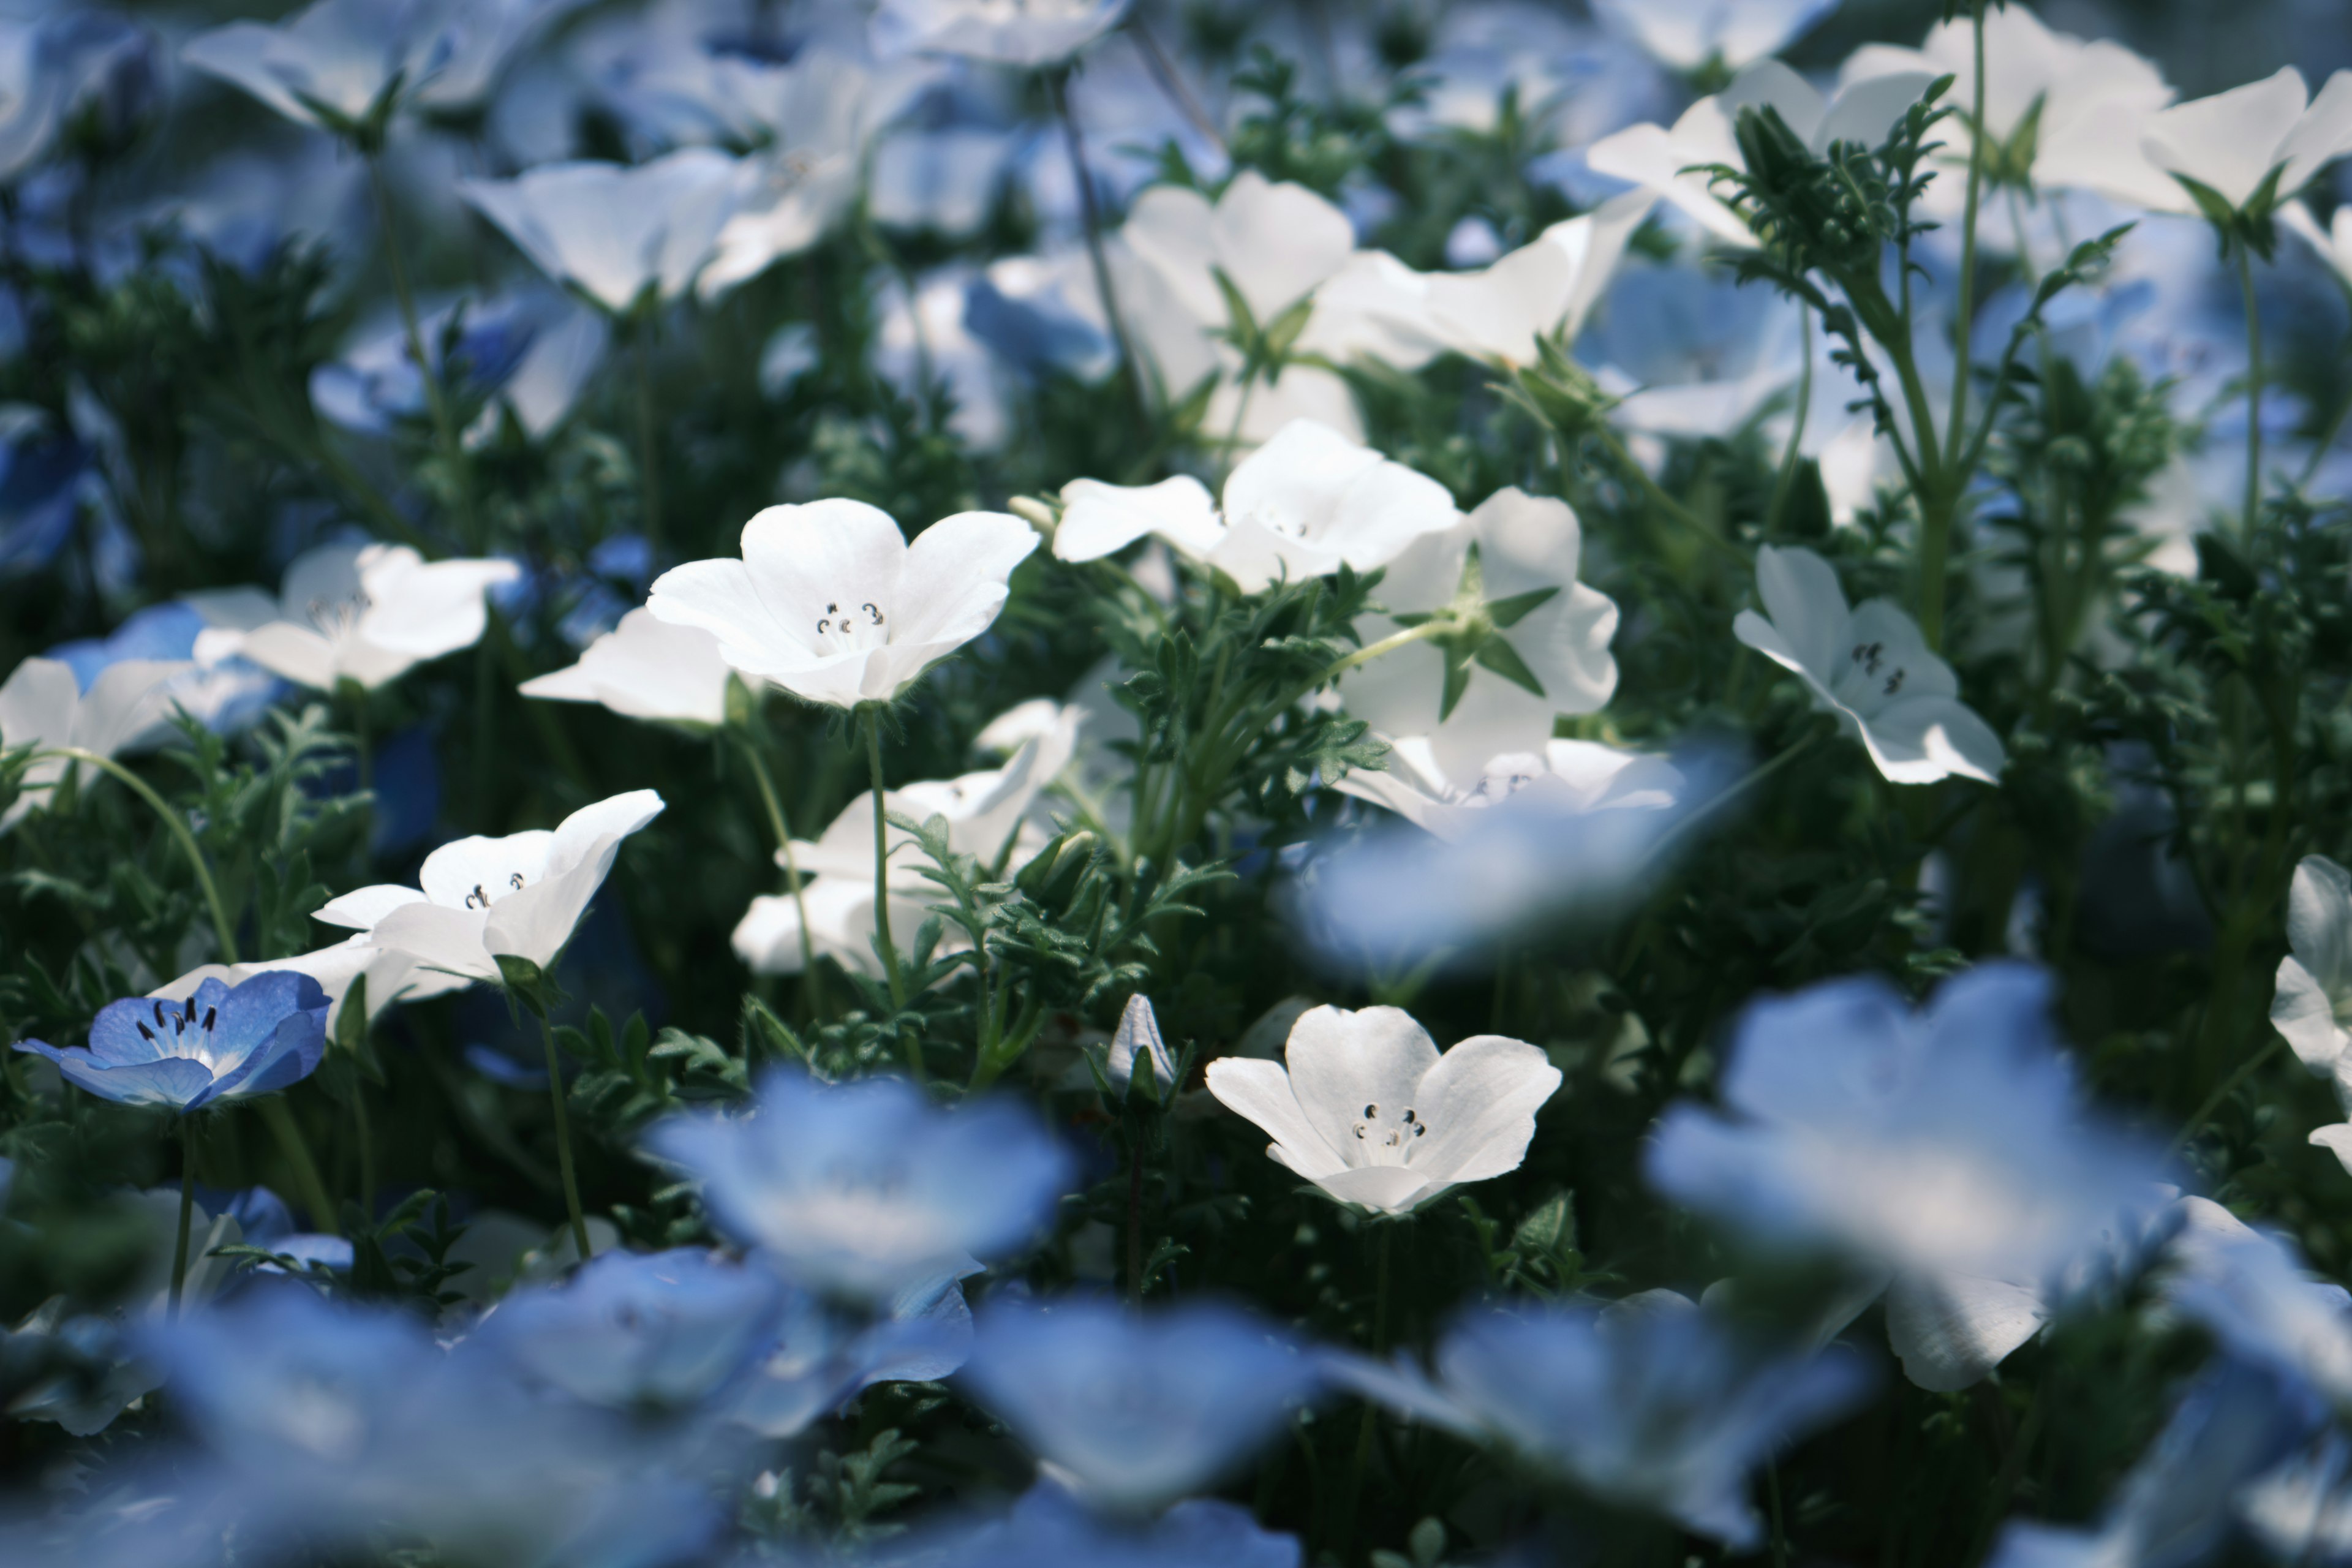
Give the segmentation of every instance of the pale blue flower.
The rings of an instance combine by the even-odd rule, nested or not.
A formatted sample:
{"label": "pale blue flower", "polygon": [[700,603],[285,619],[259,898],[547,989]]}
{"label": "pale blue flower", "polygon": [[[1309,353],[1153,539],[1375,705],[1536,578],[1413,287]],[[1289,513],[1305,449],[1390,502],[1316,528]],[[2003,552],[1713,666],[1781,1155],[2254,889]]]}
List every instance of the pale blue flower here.
{"label": "pale blue flower", "polygon": [[970,1254],[984,1258],[1014,1250],[1044,1226],[1073,1175],[1071,1158],[1027,1109],[1005,1100],[983,1101],[943,1111],[906,1081],[884,1078],[830,1087],[781,1068],[764,1076],[747,1115],[688,1114],[656,1125],[647,1140],[651,1151],[698,1178],[714,1226],[736,1241],[766,1248],[794,1279],[872,1299],[958,1268]]}
{"label": "pale blue flower", "polygon": [[980,1402],[1091,1503],[1116,1509],[1147,1510],[1204,1487],[1262,1446],[1319,1381],[1314,1368],[1269,1328],[1235,1310],[1214,1305],[1188,1305],[1140,1316],[1108,1300],[1071,1300],[1047,1304],[1010,1301],[990,1307],[982,1317],[971,1361],[961,1375]]}
{"label": "pale blue flower", "polygon": [[185,63],[232,83],[288,118],[351,135],[372,121],[378,129],[404,96],[412,96],[449,63],[459,41],[452,7],[442,0],[320,0],[279,25],[239,21],[200,34],[183,47]]}
{"label": "pale blue flower", "polygon": [[171,700],[218,734],[238,733],[258,720],[288,688],[278,676],[234,655],[207,661],[195,659],[197,639],[207,625],[199,611],[184,602],[175,601],[137,610],[108,637],[78,639],[52,647],[45,656],[68,665],[86,695],[105,669],[125,660],[193,661],[196,666],[171,682]]}
{"label": "pale blue flower", "polygon": [[184,1113],[216,1101],[254,1097],[287,1088],[314,1071],[324,1053],[327,999],[318,982],[306,974],[274,970],[231,986],[208,978],[183,1003],[142,996],[117,1001],[100,1012],[90,1026],[89,1046],[61,1049],[36,1040],[20,1041],[14,1048],[47,1057],[68,1080],[92,1093],[118,1103],[164,1106]]}
{"label": "pale blue flower", "polygon": [[921,1541],[958,1568],[1299,1568],[1303,1556],[1297,1538],[1262,1530],[1245,1509],[1222,1500],[1194,1500],[1178,1503],[1148,1525],[1122,1526],[1090,1516],[1056,1486],[1044,1482],[1024,1494],[1003,1521],[967,1531],[939,1532]]}
{"label": "pale blue flower", "polygon": [[2032,965],[1990,963],[1945,983],[1927,1007],[1914,1011],[1892,985],[1875,977],[1838,980],[1754,1005],[1740,1023],[1720,1080],[1721,1111],[1683,1102],[1662,1117],[1644,1162],[1650,1183],[1664,1194],[1760,1243],[1832,1249],[1875,1267],[1931,1276],[1962,1275],[2032,1284],[2098,1246],[2103,1232],[2138,1205],[2161,1167],[2155,1151],[2088,1110],[2052,1029],[2050,976]]}
{"label": "pale blue flower", "polygon": [[744,164],[708,148],[688,148],[636,167],[589,161],[545,164],[509,181],[464,180],[458,188],[465,199],[509,237],[550,279],[576,288],[598,306],[616,315],[676,299],[691,286],[712,253],[718,236],[745,193]]}
{"label": "pale blue flower", "polygon": [[729,1401],[726,1415],[732,1423],[772,1439],[792,1436],[875,1383],[935,1381],[950,1376],[965,1363],[973,1337],[971,1313],[961,1289],[958,1270],[917,1281],[892,1295],[875,1321],[862,1325],[804,1291],[790,1290],[782,1327]]}
{"label": "pale blue flower", "polygon": [[2352,1296],[2341,1287],[2306,1276],[2291,1243],[2249,1227],[2230,1224],[2224,1229],[2192,1229],[2175,1245],[2176,1277],[2168,1284],[2167,1298],[2173,1310],[2205,1327],[2231,1354],[2305,1382],[2336,1403],[2352,1402]]}

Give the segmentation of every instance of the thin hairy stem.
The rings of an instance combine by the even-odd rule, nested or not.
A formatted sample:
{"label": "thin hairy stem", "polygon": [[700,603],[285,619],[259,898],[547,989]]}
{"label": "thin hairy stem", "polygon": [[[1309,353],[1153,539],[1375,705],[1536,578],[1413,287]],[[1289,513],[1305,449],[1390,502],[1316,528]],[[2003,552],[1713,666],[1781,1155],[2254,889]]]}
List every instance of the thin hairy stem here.
{"label": "thin hairy stem", "polygon": [[566,1089],[551,1025],[544,1011],[534,1006],[541,1026],[552,1107],[560,1177],[578,1259],[584,1264],[591,1256],[591,1245],[579,1193],[569,1121]]}
{"label": "thin hairy stem", "polygon": [[150,806],[177,839],[206,901],[215,928],[223,963],[237,963],[237,950],[233,925],[197,840],[180,816],[144,781],[115,761],[79,747],[56,747],[35,753],[34,761],[47,757],[66,758],[93,765],[121,781]]}

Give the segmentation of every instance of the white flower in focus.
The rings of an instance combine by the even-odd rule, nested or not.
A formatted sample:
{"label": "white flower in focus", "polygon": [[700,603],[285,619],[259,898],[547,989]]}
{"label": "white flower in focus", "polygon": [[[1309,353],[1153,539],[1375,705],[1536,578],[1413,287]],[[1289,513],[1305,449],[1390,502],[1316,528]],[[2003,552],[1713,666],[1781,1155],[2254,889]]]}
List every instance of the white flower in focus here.
{"label": "white flower in focus", "polygon": [[330,1040],[335,1037],[342,1007],[354,981],[363,978],[367,1016],[371,1022],[393,1003],[420,1001],[467,986],[467,979],[425,967],[415,955],[377,946],[362,934],[303,953],[283,958],[231,964],[210,963],[200,966],[148,994],[162,1000],[184,1001],[208,978],[233,987],[257,974],[277,970],[304,973],[317,981],[330,1000],[325,1027]]}
{"label": "white flower in focus", "polygon": [[609,872],[623,840],[648,824],[665,806],[657,793],[640,789],[577,810],[554,829],[528,831],[500,837],[472,837],[446,844],[425,858],[418,889],[389,884],[362,888],[331,900],[314,916],[323,922],[360,930],[374,946],[411,954],[425,967],[493,984],[503,981],[498,957],[513,955],[545,968],[554,962]]}
{"label": "white flower in focus", "polygon": [[693,284],[745,190],[744,163],[708,148],[688,148],[635,167],[596,162],[546,163],[509,181],[464,180],[458,187],[465,199],[502,231],[551,279],[574,286],[613,314],[626,314],[649,297],[656,304],[677,299]]}
{"label": "white flower in focus", "polygon": [[[1595,712],[1616,689],[1617,668],[1609,646],[1618,626],[1618,607],[1605,595],[1575,579],[1581,548],[1579,520],[1565,501],[1529,496],[1514,488],[1499,491],[1450,530],[1419,536],[1390,562],[1377,595],[1393,616],[1417,616],[1443,610],[1468,585],[1491,605],[1536,603],[1498,634],[1520,666],[1509,675],[1488,663],[1471,679],[1449,714],[1440,717],[1447,655],[1433,642],[1397,649],[1352,671],[1340,683],[1340,696],[1349,711],[1389,735],[1425,737],[1437,765],[1448,773],[1467,773],[1498,752],[1530,750],[1550,735],[1556,714]],[[1355,629],[1367,646],[1398,628],[1366,616]]]}
{"label": "white flower in focus", "polygon": [[881,0],[871,23],[878,47],[893,51],[947,53],[1009,65],[1039,68],[1064,60],[1122,21],[1131,0]]}
{"label": "white flower in focus", "polygon": [[348,134],[362,124],[390,115],[402,96],[414,96],[449,63],[459,41],[455,15],[443,0],[320,0],[279,25],[241,21],[201,33],[184,45],[181,57],[191,66],[232,83],[289,119]]}
{"label": "white flower in focus", "polygon": [[198,660],[208,664],[234,655],[315,689],[331,690],[346,678],[372,689],[397,678],[415,665],[475,645],[487,628],[486,594],[492,588],[519,579],[520,567],[504,559],[466,559],[429,563],[406,545],[327,544],[308,551],[289,564],[278,600],[253,587],[188,595],[186,602],[209,623],[194,647]]}
{"label": "white flower in focus", "polygon": [[1696,72],[1714,62],[1736,70],[1780,49],[1807,32],[1839,4],[1839,0],[1591,0],[1594,16],[1636,41],[1659,62],[1684,73]]}
{"label": "white flower in focus", "polygon": [[1618,810],[1671,810],[1682,801],[1687,781],[1665,758],[1590,742],[1555,739],[1545,743],[1540,752],[1502,753],[1490,758],[1466,785],[1443,767],[1428,737],[1413,736],[1393,741],[1386,771],[1352,771],[1332,786],[1339,792],[1381,805],[1444,841],[1458,842],[1479,826],[1485,813],[1507,801],[1565,814]]}
{"label": "white flower in focus", "polygon": [[1464,1039],[1441,1056],[1426,1031],[1400,1008],[1375,1007],[1351,1012],[1326,1005],[1314,1008],[1297,1020],[1285,1048],[1286,1065],[1227,1056],[1209,1065],[1207,1084],[1217,1100],[1274,1137],[1268,1155],[1340,1201],[1384,1214],[1403,1214],[1462,1184],[1502,1175],[1520,1165],[1535,1129],[1535,1113],[1562,1082],[1542,1050],[1524,1042],[1489,1035]]}
{"label": "white flower in focus", "polygon": [[1717,164],[1745,169],[1735,132],[1738,112],[1747,108],[1776,110],[1792,132],[1818,154],[1834,142],[1852,141],[1875,146],[1935,79],[1926,72],[1898,71],[1853,81],[1828,98],[1779,60],[1761,59],[1743,69],[1721,94],[1698,100],[1668,129],[1650,122],[1630,127],[1597,141],[1587,152],[1591,170],[1645,187],[1676,205],[1718,238],[1736,246],[1751,247],[1757,242],[1742,218],[1717,195],[1706,169]]}
{"label": "white flower in focus", "polygon": [[1915,621],[1888,600],[1874,598],[1850,611],[1832,567],[1811,550],[1764,546],[1759,552],[1756,579],[1766,614],[1743,609],[1733,623],[1738,640],[1800,676],[1813,693],[1815,707],[1836,715],[1843,730],[1860,738],[1883,775],[1895,784],[1931,784],[1954,775],[1996,784],[2006,761],[2002,742],[1982,719],[1959,700],[1957,679],[1948,665],[1927,647]]}
{"label": "white flower in focus", "polygon": [[866,503],[838,499],[763,510],[744,526],[740,558],[692,562],[667,571],[654,583],[646,609],[672,625],[699,626],[718,637],[723,658],[740,672],[769,679],[804,700],[845,708],[892,700],[937,662],[988,629],[1007,599],[1011,573],[1039,542],[1030,525],[1005,512],[964,512],[935,522],[908,545],[896,521]]}
{"label": "white flower in focus", "polygon": [[625,716],[642,720],[714,727],[726,721],[727,682],[734,673],[720,654],[715,637],[698,627],[667,624],[642,607],[627,612],[614,628],[591,643],[575,664],[524,682],[518,689],[525,696],[545,700],[595,702]]}
{"label": "white flower in focus", "polygon": [[2352,70],[2336,70],[2314,100],[2300,71],[2290,66],[2263,80],[2166,109],[2146,121],[2142,147],[2148,160],[2182,184],[2168,203],[2148,202],[2158,210],[2194,213],[2202,206],[2190,187],[2200,187],[2233,212],[2269,207],[2301,190],[2328,163],[2352,150]]}
{"label": "white flower in focus", "polygon": [[[70,666],[51,658],[26,658],[0,685],[0,749],[37,746],[75,747],[108,758],[150,746],[168,734],[174,683],[194,668],[186,661],[125,659],[108,664],[84,694]],[[50,757],[34,763],[22,773],[19,795],[0,819],[3,833],[32,810],[48,804],[52,789],[70,771],[86,779],[88,763]]]}

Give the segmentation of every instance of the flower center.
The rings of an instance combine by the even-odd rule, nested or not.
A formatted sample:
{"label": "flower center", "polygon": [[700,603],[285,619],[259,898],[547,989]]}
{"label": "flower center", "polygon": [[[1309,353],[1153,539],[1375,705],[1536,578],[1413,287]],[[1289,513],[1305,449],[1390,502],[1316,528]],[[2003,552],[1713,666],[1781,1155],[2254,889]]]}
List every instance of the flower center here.
{"label": "flower center", "polygon": [[827,602],[824,615],[815,623],[814,631],[819,649],[831,654],[856,653],[889,642],[886,614],[876,602]]}
{"label": "flower center", "polygon": [[1908,675],[1906,667],[1889,661],[1883,642],[1874,641],[1855,645],[1849,653],[1851,669],[1869,683],[1875,695],[1883,699],[1891,699],[1900,692]]}
{"label": "flower center", "polygon": [[141,1036],[169,1057],[197,1060],[217,1079],[224,1064],[216,1037],[217,1008],[206,1006],[200,1016],[193,995],[186,1001],[183,1009],[168,1009],[161,1000],[151,1004],[154,1027],[142,1021],[135,1025]]}
{"label": "flower center", "polygon": [[483,883],[477,883],[462,901],[467,910],[487,909],[495,901],[511,892],[520,890],[525,885],[525,876],[518,871],[510,874],[506,889],[497,893],[488,892]]}
{"label": "flower center", "polygon": [[1353,1166],[1394,1166],[1410,1164],[1413,1150],[1429,1131],[1428,1124],[1418,1117],[1414,1108],[1407,1107],[1392,1119],[1383,1115],[1378,1103],[1366,1103],[1361,1119],[1352,1124],[1353,1146],[1344,1152]]}
{"label": "flower center", "polygon": [[347,598],[313,597],[306,606],[306,614],[313,627],[331,641],[340,642],[352,635],[361,618],[371,606],[372,602],[364,592],[356,592]]}

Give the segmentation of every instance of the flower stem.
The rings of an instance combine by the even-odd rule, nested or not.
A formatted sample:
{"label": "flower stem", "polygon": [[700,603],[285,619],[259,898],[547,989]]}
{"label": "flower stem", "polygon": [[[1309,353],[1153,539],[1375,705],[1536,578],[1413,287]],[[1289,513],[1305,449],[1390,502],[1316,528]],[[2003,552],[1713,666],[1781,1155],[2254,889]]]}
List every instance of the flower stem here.
{"label": "flower stem", "polygon": [[1130,1141],[1126,1243],[1129,1300],[1133,1303],[1140,1305],[1145,1289],[1142,1244],[1142,1209],[1143,1167],[1141,1140],[1134,1137]]}
{"label": "flower stem", "polygon": [[650,558],[658,563],[663,541],[661,494],[651,366],[652,321],[648,319],[638,322],[635,334],[636,416],[641,498],[644,514],[644,527]]}
{"label": "flower stem", "polygon": [[2167,1150],[2167,1161],[2176,1158],[2229,1096],[2250,1077],[2286,1046],[2285,1037],[2275,1035],[2263,1049],[2249,1057],[2214,1089],[2184,1122]]}
{"label": "flower stem", "polygon": [[461,534],[478,551],[485,543],[478,534],[469,472],[443,383],[443,366],[427,356],[416,309],[401,255],[394,207],[380,155],[371,153],[365,159],[383,234],[384,253],[411,358],[419,373],[436,440],[457,492]]}
{"label": "flower stem", "polygon": [[2261,411],[2263,375],[2263,342],[2259,314],[2252,272],[2250,247],[2241,242],[2235,246],[2247,334],[2249,359],[2247,376],[2247,450],[2242,524],[2245,535],[2252,536],[2259,508],[2262,439]]}
{"label": "flower stem", "polygon": [[178,1215],[176,1241],[168,1298],[167,1315],[175,1319],[180,1311],[189,1254],[194,1179],[194,1137],[193,1119],[184,1112],[181,1117],[183,1161],[182,1187]]}
{"label": "flower stem", "polygon": [[1811,394],[1813,349],[1811,309],[1799,303],[1802,360],[1792,422],[1766,517],[1764,531],[1767,537],[1777,536],[1792,488],[1807,423]]}
{"label": "flower stem", "polygon": [[799,921],[799,940],[805,984],[814,991],[821,983],[815,963],[803,882],[785,813],[760,749],[748,734],[738,734],[739,744],[753,773],[786,870],[788,889]]}
{"label": "flower stem", "polygon": [[1102,226],[1096,192],[1086,163],[1082,133],[1066,92],[1069,67],[1064,66],[1045,74],[1046,84],[1064,134],[1065,144],[1076,188],[1085,237],[1097,290],[1118,356],[1121,372],[1127,378],[1138,416],[1148,426],[1151,413],[1145,398],[1141,371],[1120,315],[1102,237]]}
{"label": "flower stem", "polygon": [[1947,468],[1957,468],[1960,457],[1971,371],[1970,344],[1979,225],[1985,158],[1986,51],[1984,0],[1972,0],[1974,73],[1970,153],[1958,285],[1955,359],[1948,419]]}
{"label": "flower stem", "polygon": [[566,1204],[568,1219],[575,1244],[578,1260],[584,1265],[591,1256],[591,1246],[579,1194],[569,1123],[566,1092],[551,1025],[544,1011],[535,1007],[541,1026],[550,1085],[557,1146],[560,1177]]}
{"label": "flower stem", "polygon": [[92,765],[120,780],[152,809],[177,839],[205,899],[215,927],[222,963],[234,964],[238,959],[233,926],[199,845],[181,816],[146,783],[117,762],[79,747],[56,747],[36,753],[35,760],[48,757],[66,758]]}
{"label": "flower stem", "polygon": [[1654,507],[1716,550],[1746,565],[1746,557],[1685,504],[1668,493],[1632,454],[1615,431],[1603,423],[1595,422],[1594,434],[1622,474],[1630,479]]}
{"label": "flower stem", "polygon": [[269,1095],[258,1099],[254,1102],[293,1170],[301,1202],[320,1232],[330,1235],[340,1234],[335,1207],[300,1131],[282,1096]]}
{"label": "flower stem", "polygon": [[[887,904],[887,854],[886,798],[880,734],[879,707],[868,704],[865,715],[871,789],[873,799],[875,867],[874,905],[877,939],[894,1007],[904,1005],[905,984],[890,926]],[[919,1056],[913,1056],[911,1063],[919,1078]]]}
{"label": "flower stem", "polygon": [[[1386,1355],[1391,1288],[1391,1235],[1399,1221],[1373,1221],[1375,1258],[1375,1298],[1370,1352],[1376,1358]],[[1365,1399],[1345,1496],[1346,1505],[1337,1526],[1343,1542],[1352,1534],[1366,1473],[1369,1468],[1376,1426],[1377,1403]]]}

